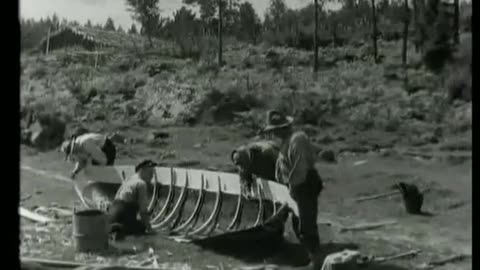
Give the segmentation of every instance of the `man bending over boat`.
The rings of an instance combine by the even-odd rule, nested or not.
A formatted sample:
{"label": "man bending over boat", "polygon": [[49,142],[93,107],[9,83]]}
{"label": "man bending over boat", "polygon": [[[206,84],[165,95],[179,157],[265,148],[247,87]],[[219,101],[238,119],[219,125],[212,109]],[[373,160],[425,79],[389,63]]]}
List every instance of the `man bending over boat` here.
{"label": "man bending over boat", "polygon": [[273,141],[259,141],[257,142],[253,142],[239,147],[231,152],[231,161],[237,168],[240,179],[242,190],[242,194],[244,194],[247,198],[252,191],[252,184],[254,180],[253,175],[260,178],[267,180],[275,181],[275,167],[276,161],[279,151],[279,145]]}
{"label": "man bending over boat", "polygon": [[[147,187],[154,175],[154,168],[157,164],[150,160],[145,160],[135,166],[135,174],[122,183],[116,194],[113,202],[109,209],[109,223],[111,226],[111,233],[116,233],[117,239],[121,239],[124,235],[139,235],[147,233],[151,230],[150,223],[150,216],[148,210],[148,206],[149,202],[147,192]],[[140,220],[137,219],[137,213],[140,216]]]}
{"label": "man bending over boat", "polygon": [[293,228],[300,241],[308,251],[311,262],[310,266],[314,270],[320,269],[322,263],[316,259],[320,246],[320,241],[316,222],[318,203],[318,198],[323,188],[323,183],[317,171],[314,167],[315,155],[315,150],[306,134],[301,131],[293,131],[292,125],[293,121],[293,117],[285,116],[277,111],[269,111],[267,114],[267,124],[262,132],[274,135],[281,140],[280,151],[276,163],[276,177],[279,182],[288,185],[291,197],[297,203],[299,216],[293,215],[292,220]]}
{"label": "man bending over boat", "polygon": [[105,165],[109,166],[113,165],[116,157],[116,148],[112,141],[105,135],[94,133],[87,133],[79,136],[74,136],[62,143],[61,150],[66,155],[65,159],[71,161],[76,161],[75,167],[71,174],[72,179],[83,169],[88,165],[95,165],[93,166]]}

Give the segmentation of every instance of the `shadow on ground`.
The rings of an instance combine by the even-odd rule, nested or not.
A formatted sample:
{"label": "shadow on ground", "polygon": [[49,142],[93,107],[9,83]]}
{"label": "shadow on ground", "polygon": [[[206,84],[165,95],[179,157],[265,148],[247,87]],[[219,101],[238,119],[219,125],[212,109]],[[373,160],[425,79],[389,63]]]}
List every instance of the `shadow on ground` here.
{"label": "shadow on ground", "polygon": [[[273,264],[290,267],[301,267],[306,266],[309,262],[308,255],[304,247],[298,243],[293,243],[280,238],[278,239],[264,237],[260,237],[257,241],[247,241],[243,239],[218,239],[201,244],[202,248],[227,256],[230,256],[243,261],[249,264],[260,264],[264,263]],[[318,256],[318,260],[323,262],[328,255],[348,249],[355,250],[360,247],[354,243],[328,243],[321,246]],[[394,265],[388,264],[370,264],[361,267],[361,269],[370,270],[406,270],[408,269]]]}

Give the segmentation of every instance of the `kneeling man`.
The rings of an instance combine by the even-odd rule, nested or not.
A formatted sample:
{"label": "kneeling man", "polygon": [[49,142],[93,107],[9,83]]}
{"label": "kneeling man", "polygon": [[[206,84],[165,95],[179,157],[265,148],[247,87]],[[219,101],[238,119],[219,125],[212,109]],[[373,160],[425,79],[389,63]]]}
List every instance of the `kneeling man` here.
{"label": "kneeling man", "polygon": [[[118,239],[125,235],[141,235],[147,233],[151,230],[150,223],[150,215],[148,211],[148,206],[149,202],[147,192],[148,186],[154,175],[154,168],[157,164],[150,160],[145,160],[135,166],[135,174],[123,182],[116,194],[113,202],[109,209],[109,223],[111,226],[111,233],[116,233]],[[137,219],[137,213],[140,217],[140,220]]]}

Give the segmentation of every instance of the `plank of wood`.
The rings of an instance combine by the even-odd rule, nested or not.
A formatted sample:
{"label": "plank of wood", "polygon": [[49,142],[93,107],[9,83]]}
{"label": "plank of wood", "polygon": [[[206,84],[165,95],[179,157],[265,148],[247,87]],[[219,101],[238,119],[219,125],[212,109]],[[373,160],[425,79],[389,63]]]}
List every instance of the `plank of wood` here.
{"label": "plank of wood", "polygon": [[374,229],[382,227],[389,225],[392,225],[398,223],[395,221],[388,221],[384,222],[372,223],[356,225],[348,227],[344,227],[340,228],[340,232],[351,231],[367,230]]}
{"label": "plank of wood", "polygon": [[166,270],[172,268],[166,267],[153,268],[149,267],[143,267],[135,266],[137,267],[127,266],[110,265],[94,264],[87,264],[69,261],[63,261],[43,259],[37,258],[25,257],[21,257],[21,262],[28,262],[35,263],[52,267],[65,268],[89,267],[110,269],[139,270]]}
{"label": "plank of wood", "polygon": [[393,191],[379,194],[367,196],[361,197],[354,199],[356,202],[360,202],[369,200],[373,200],[381,198],[389,197],[394,195],[398,195],[402,193],[401,192],[397,190],[395,191]]}
{"label": "plank of wood", "polygon": [[73,215],[73,211],[67,209],[63,209],[58,207],[50,207],[49,209],[54,211],[60,215],[63,216],[71,216]]}
{"label": "plank of wood", "polygon": [[406,257],[415,256],[422,251],[420,250],[413,250],[406,252],[395,255],[384,257],[380,257],[373,260],[375,262],[384,262],[392,260]]}
{"label": "plank of wood", "polygon": [[19,207],[19,212],[20,216],[38,222],[43,223],[47,223],[53,221],[51,218],[40,215],[33,212],[25,208],[21,207]]}

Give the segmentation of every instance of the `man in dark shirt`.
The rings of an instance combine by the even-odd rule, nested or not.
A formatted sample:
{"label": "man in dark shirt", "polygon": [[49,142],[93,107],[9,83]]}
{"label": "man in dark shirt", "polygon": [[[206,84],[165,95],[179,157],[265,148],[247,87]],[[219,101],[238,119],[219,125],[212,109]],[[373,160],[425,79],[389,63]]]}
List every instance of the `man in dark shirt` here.
{"label": "man in dark shirt", "polygon": [[231,152],[231,161],[237,168],[242,186],[242,192],[244,196],[249,197],[252,191],[252,184],[254,180],[253,175],[266,180],[276,181],[275,174],[275,166],[280,146],[273,141],[255,141],[241,146],[235,149]]}
{"label": "man in dark shirt", "polygon": [[[136,235],[143,234],[151,230],[150,223],[150,216],[148,212],[148,206],[149,202],[147,194],[147,186],[153,177],[155,164],[152,160],[145,160],[135,166],[135,174],[122,183],[116,194],[113,202],[109,209],[109,224],[111,224],[111,233],[116,233],[118,238],[128,234],[132,234]],[[141,219],[137,220],[137,214],[139,214]]]}

